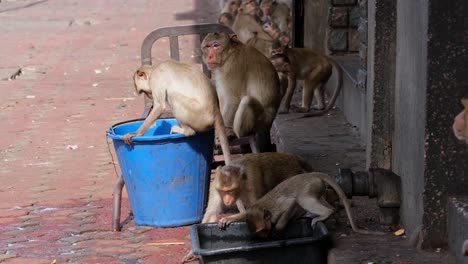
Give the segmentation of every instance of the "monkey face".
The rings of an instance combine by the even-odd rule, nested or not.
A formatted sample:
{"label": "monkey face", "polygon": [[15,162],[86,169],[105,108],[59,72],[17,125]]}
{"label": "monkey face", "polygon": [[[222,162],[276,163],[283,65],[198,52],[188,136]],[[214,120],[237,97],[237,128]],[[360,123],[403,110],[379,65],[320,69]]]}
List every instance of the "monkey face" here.
{"label": "monkey face", "polygon": [[230,13],[222,13],[219,18],[218,21],[219,24],[230,27],[232,26],[234,18],[233,17]]}
{"label": "monkey face", "polygon": [[229,6],[229,10],[231,14],[235,14],[240,6],[240,1],[235,0],[231,0],[233,1],[230,1]]}
{"label": "monkey face", "polygon": [[205,38],[206,42],[204,41],[202,46],[203,60],[209,69],[212,70],[216,69],[222,66],[221,54],[222,54],[224,47],[224,42],[220,34],[219,33],[217,38],[214,34],[210,37],[212,38],[208,38],[208,36]]}
{"label": "monkey face", "polygon": [[271,58],[271,61],[277,72],[283,72],[281,73],[289,72],[290,70],[289,63],[284,60],[283,58],[279,57],[279,55],[275,55],[277,56]]}
{"label": "monkey face", "polygon": [[236,189],[220,190],[218,190],[222,198],[224,205],[229,207],[233,206],[236,202],[238,198],[238,194],[239,192],[238,188],[234,188]]}
{"label": "monkey face", "polygon": [[240,8],[239,6],[238,13],[244,14],[253,15],[254,15],[257,9],[257,4],[255,0],[248,0],[243,3],[242,4]]}
{"label": "monkey face", "polygon": [[270,1],[264,1],[266,0],[262,1],[260,5],[260,9],[262,10],[263,15],[267,16],[271,15],[271,11],[270,13],[272,2]]}

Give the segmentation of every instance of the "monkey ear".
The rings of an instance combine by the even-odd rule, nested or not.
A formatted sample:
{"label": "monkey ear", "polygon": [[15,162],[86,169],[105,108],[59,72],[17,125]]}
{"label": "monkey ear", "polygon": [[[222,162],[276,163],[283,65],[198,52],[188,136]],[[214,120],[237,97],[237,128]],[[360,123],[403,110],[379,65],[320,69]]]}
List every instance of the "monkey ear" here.
{"label": "monkey ear", "polygon": [[141,71],[137,71],[137,75],[141,78],[144,78],[142,79],[147,80],[147,74],[145,72]]}
{"label": "monkey ear", "polygon": [[236,34],[234,34],[230,36],[231,42],[232,43],[236,45],[240,43],[240,42]]}
{"label": "monkey ear", "polygon": [[265,221],[270,221],[272,216],[270,211],[266,209],[264,209],[264,213],[263,216]]}

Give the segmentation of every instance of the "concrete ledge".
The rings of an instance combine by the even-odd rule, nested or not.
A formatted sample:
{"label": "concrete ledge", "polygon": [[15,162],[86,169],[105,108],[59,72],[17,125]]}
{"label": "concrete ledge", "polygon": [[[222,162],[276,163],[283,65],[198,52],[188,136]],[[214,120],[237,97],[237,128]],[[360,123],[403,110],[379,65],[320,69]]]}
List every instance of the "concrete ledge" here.
{"label": "concrete ledge", "polygon": [[463,243],[468,237],[468,199],[467,195],[462,197],[453,197],[449,199],[448,206],[448,221],[447,225],[449,241],[449,247],[451,252],[456,258],[458,263],[468,263],[468,257],[462,256],[462,247]]}
{"label": "concrete ledge", "polygon": [[[356,54],[351,56],[334,56],[333,59],[343,68],[343,89],[337,101],[336,106],[341,109],[343,114],[348,122],[359,130],[360,141],[363,145],[366,141],[367,133],[366,95],[357,87],[357,79],[359,67],[359,58]],[[337,78],[336,74],[333,74],[326,86],[327,92],[328,94],[332,94],[337,84]]]}

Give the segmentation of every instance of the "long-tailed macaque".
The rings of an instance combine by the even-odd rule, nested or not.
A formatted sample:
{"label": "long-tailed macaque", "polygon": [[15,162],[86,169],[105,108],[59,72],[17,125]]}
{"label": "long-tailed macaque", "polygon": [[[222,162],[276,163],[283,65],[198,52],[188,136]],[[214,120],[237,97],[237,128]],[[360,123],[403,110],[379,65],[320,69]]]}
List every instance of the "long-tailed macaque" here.
{"label": "long-tailed macaque", "polygon": [[252,152],[265,152],[270,150],[270,129],[281,100],[278,75],[270,61],[254,48],[245,45],[235,38],[225,33],[209,33],[202,42],[203,61],[212,72],[219,100],[221,112],[226,127],[232,128],[237,137],[242,137],[255,135],[255,142],[251,142]]}
{"label": "long-tailed macaque", "polygon": [[[334,105],[337,98],[342,88],[343,77],[342,69],[334,60],[327,56],[319,54],[309,49],[303,48],[287,48],[269,58],[277,71],[288,77],[288,87],[281,103],[279,114],[288,113],[291,101],[296,84],[296,80],[304,80],[302,102],[302,107],[297,111],[302,112],[308,112],[314,96],[318,102],[315,109],[322,110],[314,113],[304,114],[303,117],[310,117],[323,115],[329,111]],[[332,74],[332,68],[336,69],[338,77],[338,84],[327,106],[325,106],[324,86]]]}
{"label": "long-tailed macaque", "polygon": [[276,231],[281,232],[290,220],[296,219],[302,216],[307,212],[317,216],[313,218],[311,225],[314,227],[316,223],[327,219],[333,212],[329,204],[324,201],[323,198],[327,185],[333,189],[341,199],[344,206],[352,228],[355,232],[363,234],[384,234],[383,232],[364,230],[357,227],[353,218],[350,204],[340,186],[326,174],[317,172],[311,172],[294,176],[280,183],[272,190],[266,194],[236,219],[237,221],[246,220],[250,231],[256,235],[262,237],[268,236],[274,225]]}
{"label": "long-tailed macaque", "polygon": [[233,16],[229,13],[223,13],[219,16],[218,21],[218,23],[222,25],[226,26],[230,28],[232,28],[234,21],[234,16]]}
{"label": "long-tailed macaque", "polygon": [[[301,173],[307,172],[311,172],[312,168],[301,158],[292,154],[272,152],[268,153],[247,154],[239,159],[233,160],[231,164],[216,169],[214,180],[210,186],[210,193],[207,208],[202,223],[211,222],[216,222],[223,206],[231,207],[235,204],[240,212],[243,212],[266,193],[272,189],[278,184],[288,178]],[[221,226],[236,215],[223,218],[219,222]]]}
{"label": "long-tailed macaque", "polygon": [[254,37],[258,34],[265,34],[261,36],[266,38],[271,39],[271,37],[263,31],[260,19],[259,18],[256,13],[256,11],[258,8],[255,1],[248,1],[243,3],[239,9],[238,8],[238,13],[233,23],[232,30],[236,33],[237,37],[242,43],[246,43],[250,39]]}
{"label": "long-tailed macaque", "polygon": [[132,137],[144,135],[149,128],[161,115],[166,107],[166,102],[171,108],[174,116],[180,124],[171,128],[171,133],[179,133],[188,136],[195,134],[198,131],[204,131],[214,126],[220,142],[226,164],[230,164],[231,158],[227,137],[225,131],[223,118],[220,112],[215,89],[205,74],[190,65],[172,60],[166,60],[155,67],[148,65],[142,65],[134,74],[135,91],[139,94],[143,93],[153,100],[153,107],[143,123],[136,132],[124,135],[123,140],[128,144],[132,144]]}
{"label": "long-tailed macaque", "polygon": [[271,0],[262,0],[259,7],[261,11],[262,20],[265,21],[269,18],[276,24],[281,32],[290,32],[288,25],[291,19],[291,12],[290,7],[286,4]]}
{"label": "long-tailed macaque", "polygon": [[218,18],[218,23],[229,27],[232,27],[235,17],[237,16],[238,10],[241,4],[241,0],[231,0],[226,2],[223,8],[219,17]]}
{"label": "long-tailed macaque", "polygon": [[[269,20],[268,20],[263,23],[263,30],[272,38],[274,42],[273,41],[272,49],[277,47],[275,46],[279,46],[283,48],[290,47],[291,45],[291,37],[288,33],[284,32],[280,32],[280,31],[277,25],[273,22]],[[267,56],[270,57],[271,53]]]}
{"label": "long-tailed macaque", "polygon": [[242,1],[240,0],[231,0],[227,1],[221,11],[221,13],[228,13],[232,15],[234,18],[237,14],[238,10],[242,3]]}

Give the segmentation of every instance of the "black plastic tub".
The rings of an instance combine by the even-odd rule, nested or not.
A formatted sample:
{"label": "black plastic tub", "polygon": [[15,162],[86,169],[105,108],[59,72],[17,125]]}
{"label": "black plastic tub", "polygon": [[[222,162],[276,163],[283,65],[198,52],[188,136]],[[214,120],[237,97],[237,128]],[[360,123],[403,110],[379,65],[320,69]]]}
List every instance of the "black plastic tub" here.
{"label": "black plastic tub", "polygon": [[215,223],[191,225],[190,229],[193,253],[200,256],[201,263],[231,264],[236,263],[263,263],[267,264],[286,263],[292,264],[301,263],[326,263],[327,253],[329,245],[329,234],[327,229],[323,223],[319,222],[313,230],[310,226],[311,219],[307,218],[301,218],[289,224],[284,231],[273,238],[269,238],[263,239],[254,237],[249,231],[245,222],[237,222],[233,223],[225,230],[220,230]]}

